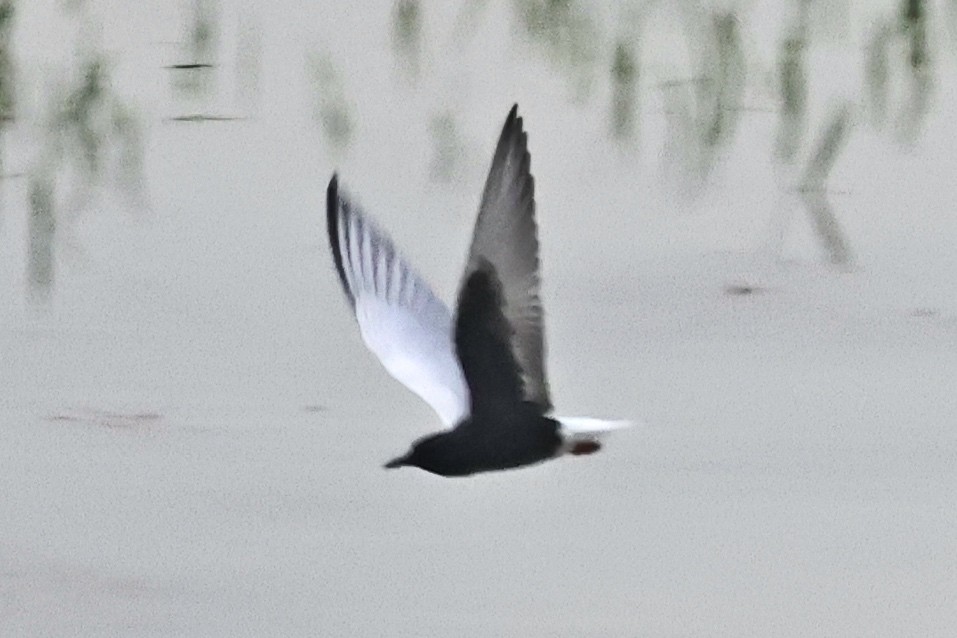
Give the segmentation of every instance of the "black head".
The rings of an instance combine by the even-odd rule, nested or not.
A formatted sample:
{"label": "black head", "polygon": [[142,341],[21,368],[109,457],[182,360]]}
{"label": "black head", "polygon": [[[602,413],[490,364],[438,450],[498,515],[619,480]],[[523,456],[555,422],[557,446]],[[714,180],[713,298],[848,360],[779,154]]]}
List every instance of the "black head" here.
{"label": "black head", "polygon": [[446,432],[425,437],[415,442],[408,453],[398,457],[383,465],[387,469],[394,469],[402,467],[417,467],[428,472],[444,476],[463,476],[473,473],[471,467],[459,459],[453,441],[448,440]]}

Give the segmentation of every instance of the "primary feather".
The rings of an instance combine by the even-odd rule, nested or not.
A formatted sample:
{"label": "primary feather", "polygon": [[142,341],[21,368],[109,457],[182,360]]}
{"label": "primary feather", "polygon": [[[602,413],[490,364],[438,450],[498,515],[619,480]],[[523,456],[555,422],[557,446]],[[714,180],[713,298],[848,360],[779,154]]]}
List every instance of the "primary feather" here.
{"label": "primary feather", "polygon": [[486,262],[491,264],[501,284],[504,315],[512,330],[510,343],[523,377],[525,399],[546,412],[552,408],[544,364],[544,314],[540,298],[539,247],[535,217],[534,179],[530,172],[530,156],[527,146],[527,136],[515,105],[511,110],[501,133],[487,178],[476,222],[463,284],[468,281],[472,273]]}
{"label": "primary feather", "polygon": [[482,261],[463,284],[458,300],[455,333],[456,350],[471,394],[471,415],[487,426],[501,422],[507,423],[511,414],[521,412],[524,395],[524,382],[510,342],[512,329],[503,313],[502,287],[494,268],[488,261]]}
{"label": "primary feather", "polygon": [[327,190],[327,230],[339,279],[352,307],[364,341],[391,375],[427,402],[447,426],[455,425],[469,414],[469,393],[453,344],[452,318],[449,309],[437,298],[428,285],[401,257],[386,234],[377,228],[338,188],[338,178],[334,175]]}

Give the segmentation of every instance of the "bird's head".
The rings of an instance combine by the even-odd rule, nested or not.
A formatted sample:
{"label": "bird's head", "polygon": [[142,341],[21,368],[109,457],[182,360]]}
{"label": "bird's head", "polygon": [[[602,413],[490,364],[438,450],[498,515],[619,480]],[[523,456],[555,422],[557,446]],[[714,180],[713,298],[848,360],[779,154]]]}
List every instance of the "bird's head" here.
{"label": "bird's head", "polygon": [[382,465],[386,469],[395,469],[407,466],[417,466],[414,460],[415,447],[413,447],[409,452],[404,455],[399,456]]}
{"label": "bird's head", "polygon": [[402,467],[416,467],[428,472],[444,476],[458,476],[471,473],[455,461],[454,451],[447,443],[444,432],[425,437],[415,442],[406,454],[395,458],[382,466],[387,469],[394,469]]}

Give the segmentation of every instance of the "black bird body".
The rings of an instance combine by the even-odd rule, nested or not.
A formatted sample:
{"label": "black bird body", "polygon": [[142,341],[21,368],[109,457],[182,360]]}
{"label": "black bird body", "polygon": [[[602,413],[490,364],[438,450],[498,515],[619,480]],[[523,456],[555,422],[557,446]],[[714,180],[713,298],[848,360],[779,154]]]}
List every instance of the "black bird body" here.
{"label": "black bird body", "polygon": [[467,476],[476,473],[516,468],[535,464],[559,455],[563,440],[559,433],[559,422],[541,414],[537,407],[527,403],[512,414],[494,421],[478,418],[469,418],[451,430],[426,436],[416,441],[409,453],[386,464],[387,468],[414,466],[442,476]]}
{"label": "black bird body", "polygon": [[470,416],[449,431],[427,436],[414,443],[410,454],[398,459],[401,465],[411,465],[443,476],[461,476],[486,471],[516,468],[547,460],[559,452],[562,442],[558,422],[544,415],[545,407],[525,399],[524,384],[511,347],[511,327],[503,315],[501,286],[490,263],[483,260],[467,279],[460,294],[455,334],[456,349],[472,396]]}
{"label": "black bird body", "polygon": [[584,418],[563,419],[547,416],[552,408],[545,371],[543,313],[539,292],[540,279],[534,193],[527,139],[515,105],[510,112],[498,142],[484,190],[454,316],[400,256],[390,240],[340,192],[336,175],[331,178],[327,194],[327,227],[336,271],[357,319],[365,344],[377,355],[389,372],[428,402],[451,429],[418,439],[407,454],[386,463],[386,469],[411,465],[442,476],[460,476],[532,465],[565,453],[588,454],[599,449],[597,435],[624,424]]}

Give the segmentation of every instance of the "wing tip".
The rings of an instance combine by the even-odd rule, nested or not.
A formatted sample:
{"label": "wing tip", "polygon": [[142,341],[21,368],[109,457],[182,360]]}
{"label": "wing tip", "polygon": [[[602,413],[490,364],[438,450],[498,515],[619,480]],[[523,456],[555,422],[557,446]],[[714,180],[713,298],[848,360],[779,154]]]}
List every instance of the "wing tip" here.
{"label": "wing tip", "polygon": [[524,121],[522,116],[518,115],[518,104],[516,101],[510,110],[503,128],[503,138],[523,138],[528,139],[523,129]]}
{"label": "wing tip", "polygon": [[520,149],[520,153],[527,152],[527,134],[523,129],[523,118],[518,115],[518,104],[514,103],[509,112],[501,132],[496,148],[493,159],[493,165],[497,159],[500,162],[516,148]]}
{"label": "wing tip", "polygon": [[351,306],[355,306],[355,297],[350,289],[343,262],[342,249],[339,238],[339,226],[348,209],[344,207],[339,191],[338,174],[334,172],[328,184],[326,205],[327,211],[327,231],[335,267],[342,287],[348,299]]}
{"label": "wing tip", "polygon": [[333,172],[327,187],[327,212],[333,212],[339,199],[339,178],[337,172]]}

